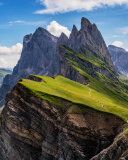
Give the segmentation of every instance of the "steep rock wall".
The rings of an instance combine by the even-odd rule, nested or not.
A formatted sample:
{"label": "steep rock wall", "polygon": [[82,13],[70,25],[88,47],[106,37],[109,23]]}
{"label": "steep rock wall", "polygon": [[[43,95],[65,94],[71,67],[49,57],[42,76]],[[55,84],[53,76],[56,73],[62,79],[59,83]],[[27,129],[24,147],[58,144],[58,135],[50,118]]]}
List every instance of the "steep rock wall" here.
{"label": "steep rock wall", "polygon": [[88,160],[113,143],[114,138],[119,134],[123,126],[123,121],[119,118],[115,116],[111,115],[105,115],[104,113],[98,112],[94,110],[85,108],[84,113],[80,114],[75,114],[73,111],[74,108],[80,109],[80,106],[73,104],[68,101],[62,99],[58,99],[58,103],[61,103],[67,111],[65,112],[52,103],[45,100],[37,97],[32,94],[21,84],[17,84],[12,91],[7,94],[6,100],[6,104],[1,116],[0,123],[0,159],[3,160],[61,160]]}

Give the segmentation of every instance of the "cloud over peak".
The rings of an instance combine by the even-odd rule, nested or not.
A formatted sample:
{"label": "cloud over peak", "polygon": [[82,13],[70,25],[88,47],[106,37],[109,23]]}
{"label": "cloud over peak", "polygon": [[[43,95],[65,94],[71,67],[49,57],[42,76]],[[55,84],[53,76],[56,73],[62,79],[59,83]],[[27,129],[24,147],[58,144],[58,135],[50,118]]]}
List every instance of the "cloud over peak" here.
{"label": "cloud over peak", "polygon": [[17,43],[17,44],[12,46],[12,47],[9,48],[5,46],[0,46],[0,55],[11,55],[9,56],[14,55],[21,54],[23,46],[21,43]]}
{"label": "cloud over peak", "polygon": [[68,29],[67,27],[61,25],[55,21],[50,22],[50,25],[47,26],[47,30],[52,34],[55,36],[59,37],[63,31],[64,34],[65,33],[69,38],[70,33],[71,33]]}
{"label": "cloud over peak", "polygon": [[111,44],[117,47],[121,47],[123,44],[123,43],[119,41],[116,41]]}
{"label": "cloud over peak", "polygon": [[19,60],[21,52],[22,52],[23,45],[20,43],[16,43],[18,44],[14,45],[11,47],[10,48],[5,46],[0,46],[0,68],[11,68],[11,69],[16,65],[18,60]]}
{"label": "cloud over peak", "polygon": [[125,4],[128,5],[128,0],[38,0],[41,4],[45,6],[46,9],[36,11],[35,13],[38,14],[48,14],[61,13],[73,11],[88,11],[92,10],[96,8],[100,8],[106,6],[110,6],[121,5]]}

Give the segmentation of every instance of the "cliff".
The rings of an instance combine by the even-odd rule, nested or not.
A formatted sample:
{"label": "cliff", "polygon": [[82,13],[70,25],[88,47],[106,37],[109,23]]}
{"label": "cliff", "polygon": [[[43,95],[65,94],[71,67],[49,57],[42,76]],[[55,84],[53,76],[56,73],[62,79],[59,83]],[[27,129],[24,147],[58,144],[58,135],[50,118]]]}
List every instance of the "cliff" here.
{"label": "cliff", "polygon": [[[115,110],[108,106],[109,101],[111,96],[107,98],[108,97],[103,96],[106,93],[101,93],[104,101],[104,107],[100,104],[102,100],[95,96],[99,93],[90,86],[85,86],[67,79],[60,76],[50,78],[48,77],[30,76],[28,80],[20,80],[15,86],[12,91],[7,94],[6,100],[6,104],[1,116],[0,125],[0,159],[3,160],[52,160],[88,160],[92,158],[94,160],[101,159],[100,156],[104,160],[112,159],[117,160],[122,157],[127,157],[126,153],[128,144],[128,140],[127,136],[123,134],[115,139],[115,138],[125,127],[123,117],[128,118],[125,113],[128,113],[127,109],[122,106],[121,114],[117,116],[117,112],[114,103],[112,105]],[[128,102],[120,98],[117,103],[121,107],[122,102],[127,104]],[[117,148],[119,149],[119,154],[114,157],[114,154]],[[112,100],[116,103],[114,97]],[[95,91],[97,94],[94,94]]]}
{"label": "cliff", "polygon": [[128,52],[122,48],[111,45],[109,45],[108,48],[109,52],[111,55],[113,63],[117,72],[122,75],[128,76]]}
{"label": "cliff", "polygon": [[101,53],[102,56],[108,60],[111,64],[111,65],[113,64],[111,60],[111,57],[107,49],[107,47],[101,34],[96,25],[91,23],[89,20],[83,17],[81,21],[81,29],[78,31],[76,27],[74,25],[69,39],[70,40],[69,45],[69,47],[75,51],[80,52],[81,50],[81,53],[84,47],[90,50],[92,48]]}
{"label": "cliff", "polygon": [[[4,80],[2,87],[0,89],[0,101],[4,99],[7,92],[11,90],[16,82],[20,79],[23,78],[27,78],[30,74],[41,75],[50,76],[59,74],[69,78],[70,79],[78,81],[79,77],[77,78],[70,74],[66,75],[63,70],[63,67],[68,68],[66,69],[71,68],[62,64],[62,57],[63,53],[60,52],[59,47],[63,45],[64,45],[69,48],[70,48],[75,52],[91,57],[92,53],[93,54],[93,58],[95,57],[100,59],[114,71],[111,72],[115,72],[113,64],[111,60],[111,57],[107,49],[106,45],[100,32],[97,28],[95,24],[91,24],[91,23],[88,19],[84,18],[82,18],[81,23],[81,29],[78,31],[74,24],[71,34],[69,38],[69,39],[63,32],[59,38],[58,38],[52,35],[46,30],[42,28],[41,27],[37,29],[33,35],[31,34],[24,37],[23,46],[23,50],[21,54],[21,57],[18,63],[14,69],[12,75],[7,75]],[[95,67],[95,65],[91,66],[90,64],[86,67],[90,68],[90,73]],[[102,72],[107,72],[105,68],[103,66]],[[78,74],[74,73],[77,71],[73,70],[74,76],[78,76]],[[109,74],[108,75],[107,77],[111,77],[110,73],[105,73],[105,75]],[[86,65],[83,62],[82,66]],[[99,71],[101,70],[99,69],[95,69]],[[80,80],[80,84],[82,81],[84,80]],[[67,62],[64,64],[67,65]]]}
{"label": "cliff", "polygon": [[23,45],[23,50],[21,54],[20,60],[19,60],[17,65],[14,67],[13,72],[11,75],[7,75],[4,79],[3,84],[0,89],[0,100],[4,99],[7,92],[11,90],[17,81],[22,78],[27,78],[30,74],[43,75],[50,75],[57,74],[58,72],[58,62],[56,52],[57,37],[56,37],[52,35],[46,30],[40,27],[34,32],[36,33],[28,35],[27,34],[24,38]]}
{"label": "cliff", "polygon": [[[19,61],[12,74],[5,77],[4,82],[0,90],[1,96],[1,100],[5,95],[12,87],[14,88],[7,94],[5,102],[5,107],[0,117],[0,159],[3,160],[83,160],[116,160],[127,159],[127,152],[128,140],[127,136],[128,110],[128,85],[119,79],[115,70],[105,43],[95,24],[91,24],[86,18],[82,18],[80,31],[74,26],[69,39],[63,32],[59,38],[56,38],[44,29],[38,28],[34,34],[25,36],[24,41],[24,47]],[[36,76],[32,75],[25,79],[29,74],[37,74]],[[14,83],[19,79],[18,83],[13,87]],[[119,150],[118,154],[115,155],[116,150]],[[38,76],[40,75],[47,75],[45,76]],[[47,77],[51,75],[53,77]]]}

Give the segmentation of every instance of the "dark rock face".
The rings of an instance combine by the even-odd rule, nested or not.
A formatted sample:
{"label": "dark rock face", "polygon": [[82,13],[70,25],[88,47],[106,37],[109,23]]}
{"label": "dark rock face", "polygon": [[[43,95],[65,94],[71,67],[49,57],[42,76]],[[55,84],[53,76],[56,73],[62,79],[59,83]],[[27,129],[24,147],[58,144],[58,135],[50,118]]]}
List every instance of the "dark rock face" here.
{"label": "dark rock face", "polygon": [[22,78],[26,78],[31,74],[42,75],[46,75],[51,76],[55,74],[58,74],[59,68],[59,62],[58,57],[56,54],[56,47],[58,38],[57,38],[49,33],[48,31],[42,28],[38,28],[33,35],[31,34],[24,37],[23,46],[23,50],[21,54],[21,57],[18,63],[14,69],[12,75],[7,75],[4,80],[3,84],[0,90],[0,100],[4,99],[5,96],[7,92],[11,90],[14,85],[18,80]]}
{"label": "dark rock face", "polygon": [[84,77],[82,77],[76,69],[71,66],[69,62],[68,62],[66,58],[67,58],[66,54],[66,50],[62,48],[59,49],[60,57],[60,75],[61,75],[72,80],[80,83],[85,85],[88,84],[88,81],[85,80]]}
{"label": "dark rock face", "polygon": [[[89,84],[89,82],[87,78],[86,80],[86,76],[80,74],[80,73],[77,69],[73,67],[74,66],[78,67],[78,68],[87,73],[91,76],[96,79],[100,79],[99,78],[98,72],[99,73],[103,75],[111,80],[116,83],[118,83],[117,74],[111,67],[111,66],[107,61],[105,64],[104,59],[104,58],[99,56],[95,50],[91,49],[90,48],[91,53],[88,53],[88,49],[84,48],[81,55],[83,56],[78,56],[77,52],[74,51],[67,47],[63,46],[59,48],[60,66],[60,75],[61,75],[72,80],[80,83],[85,85]],[[88,54],[91,54],[91,59],[96,59],[96,58],[100,59],[99,62],[99,64],[100,64],[102,60],[102,65],[98,65],[98,66],[94,63],[92,63],[96,61],[89,61],[88,58],[84,58],[84,56],[88,56]],[[76,63],[73,65],[70,62],[70,61]],[[69,53],[68,55],[67,50],[73,54],[71,54]]]}
{"label": "dark rock face", "polygon": [[[112,115],[108,115],[104,116],[104,114],[90,109],[86,109],[86,114],[76,114],[70,113],[74,104],[64,100],[61,102],[70,108],[62,117],[59,113],[56,106],[51,103],[47,101],[34,96],[23,86],[21,84],[17,84],[12,91],[7,94],[6,101],[6,105],[2,113],[0,121],[0,159],[3,160],[61,160],[88,160],[113,143],[114,138],[120,131],[123,125],[123,121],[119,118]],[[122,147],[120,152],[125,152]],[[126,143],[127,141],[126,137],[125,139]],[[107,158],[102,160],[108,160]],[[105,151],[104,155],[107,153]],[[97,157],[93,159],[97,159]],[[109,150],[109,148],[106,149]]]}
{"label": "dark rock face", "polygon": [[81,50],[81,48],[88,47],[88,46],[92,47],[96,50],[100,52],[102,56],[108,59],[111,64],[112,64],[111,57],[107,49],[106,45],[100,32],[97,28],[98,27],[94,24],[91,24],[89,20],[85,18],[82,18],[81,23],[81,28],[79,32],[75,26],[74,26],[71,34],[69,39],[70,41],[70,43],[69,48],[70,48],[76,51],[80,52]]}
{"label": "dark rock face", "polygon": [[[79,160],[87,160],[91,159],[96,160],[121,160],[120,157],[127,158],[127,148],[128,140],[126,136],[122,135],[125,138],[121,141],[120,137],[114,140],[114,139],[122,130],[124,122],[119,117],[112,115],[102,113],[85,107],[85,112],[82,114],[75,114],[71,109],[75,106],[77,108],[77,104],[72,104],[72,103],[63,99],[57,99],[58,103],[62,104],[68,108],[67,112],[62,114],[57,106],[45,100],[35,96],[26,89],[22,84],[18,83],[14,87],[12,91],[7,94],[5,107],[0,117],[0,160]],[[88,80],[85,80],[73,66],[69,62],[67,58],[77,63],[81,67],[80,69],[87,72],[92,77],[96,78],[96,71],[104,75],[114,81],[115,71],[104,41],[95,24],[92,24],[86,19],[82,17],[81,28],[79,32],[74,25],[69,40],[66,35],[62,33],[59,39],[50,34],[49,32],[39,27],[34,34],[31,34],[24,37],[24,45],[20,60],[14,69],[12,75],[7,75],[4,80],[4,82],[0,91],[0,99],[4,98],[5,94],[9,91],[18,80],[22,78],[26,78],[29,74],[46,75],[48,76],[60,74],[65,77],[83,84],[88,84]],[[85,55],[92,54],[94,58],[99,58],[104,62],[102,67],[95,66],[92,61],[87,61],[86,59],[76,56],[77,52]],[[60,45],[64,45],[76,51],[76,52],[71,52],[67,57],[65,48],[60,47]],[[41,79],[30,75],[29,78],[34,81],[41,82]],[[113,155],[118,148],[121,154],[114,159],[113,159]],[[122,147],[118,147],[118,142]],[[108,65],[108,70],[106,69],[106,65]],[[111,67],[111,73],[108,71]]]}
{"label": "dark rock face", "polygon": [[113,144],[105,150],[104,150],[96,156],[91,159],[92,160],[127,160],[128,158],[128,137],[122,134],[121,134],[117,137],[116,138]]}
{"label": "dark rock face", "polygon": [[[97,28],[95,24],[91,24],[90,21],[85,18],[82,18],[80,31],[79,32],[74,24],[69,40],[68,38],[63,32],[59,38],[59,39],[56,37],[52,35],[46,30],[42,28],[38,28],[33,35],[31,34],[24,37],[23,48],[23,49],[20,60],[14,69],[12,75],[7,75],[4,80],[2,87],[0,89],[0,101],[4,99],[7,92],[11,90],[14,85],[19,79],[23,78],[27,78],[30,74],[41,75],[49,76],[61,74],[63,76],[81,83],[86,84],[79,76],[73,68],[73,72],[71,68],[70,68],[66,62],[65,65],[61,64],[62,62],[62,57],[59,52],[59,48],[62,44],[74,50],[75,51],[80,52],[84,54],[83,50],[86,48],[91,52],[93,50],[100,52],[106,64],[105,58],[109,61],[108,66],[110,63],[110,67],[114,70],[110,55],[108,51],[105,43],[100,32]],[[61,71],[64,69],[66,71]],[[62,66],[63,68],[60,67]]]}
{"label": "dark rock face", "polygon": [[112,45],[109,45],[108,48],[110,55],[111,53],[112,60],[116,70],[119,74],[124,74],[122,75],[128,76],[128,52],[122,48],[117,47]]}

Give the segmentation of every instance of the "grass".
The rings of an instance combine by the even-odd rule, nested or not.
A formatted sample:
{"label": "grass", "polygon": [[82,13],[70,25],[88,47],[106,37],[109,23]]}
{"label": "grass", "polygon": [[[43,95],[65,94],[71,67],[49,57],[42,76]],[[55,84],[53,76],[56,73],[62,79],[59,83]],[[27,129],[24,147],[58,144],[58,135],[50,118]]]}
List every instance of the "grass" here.
{"label": "grass", "polygon": [[[56,105],[61,106],[62,106],[61,99],[64,101],[65,100],[74,104],[80,105],[83,108],[91,108],[102,112],[114,114],[120,117],[126,122],[128,119],[128,100],[123,97],[121,97],[117,92],[115,95],[115,92],[107,87],[103,85],[96,80],[91,77],[90,77],[92,82],[87,86],[81,84],[70,80],[61,76],[58,76],[54,78],[42,76],[38,76],[36,77],[42,78],[44,82],[36,82],[31,80],[25,79],[23,79],[21,83],[20,81],[19,83],[26,87],[31,93],[43,99],[45,99],[51,102]],[[77,113],[77,110],[75,110],[75,113]]]}
{"label": "grass", "polygon": [[[25,79],[24,79],[20,82],[19,83],[26,87],[31,93],[41,98],[53,103],[61,113],[61,115],[65,114],[68,109],[72,106],[73,106],[72,113],[81,113],[79,114],[85,113],[85,108],[89,108],[108,114],[113,114],[121,118],[126,122],[128,122],[128,94],[127,92],[128,88],[128,84],[123,81],[116,76],[115,72],[111,69],[110,65],[103,60],[103,58],[99,52],[94,51],[91,53],[88,49],[84,48],[84,53],[79,53],[75,52],[68,48],[64,46],[61,46],[61,48],[65,49],[66,53],[64,58],[68,61],[71,66],[76,69],[83,78],[89,82],[90,82],[89,85],[83,85],[79,83],[70,80],[61,76],[58,76],[54,78],[50,77],[40,76],[35,76],[43,80],[43,82],[36,82],[31,80]],[[97,71],[98,68],[104,68],[113,77],[114,81],[113,81],[104,75],[98,72]],[[96,75],[95,79],[91,76],[92,70],[90,66],[94,66],[92,67],[97,69],[92,72],[96,74]]]}
{"label": "grass", "polygon": [[128,129],[126,129],[123,133],[126,135],[128,135]]}
{"label": "grass", "polygon": [[[75,52],[69,48],[68,48],[65,46],[61,46],[61,48],[65,49],[66,52],[65,57],[69,62],[72,66],[78,66],[76,67],[80,68],[88,73],[88,74],[92,72],[92,68],[94,71],[94,67],[96,71],[98,69],[100,70],[101,68],[108,71],[115,80],[117,80],[117,78],[114,71],[112,70],[111,65],[112,64],[109,64],[108,60],[103,60],[106,58],[103,58],[99,52],[96,52],[93,48],[93,50],[91,53],[88,49],[84,48],[83,51],[85,53],[81,53]],[[98,75],[96,72],[95,73]]]}

